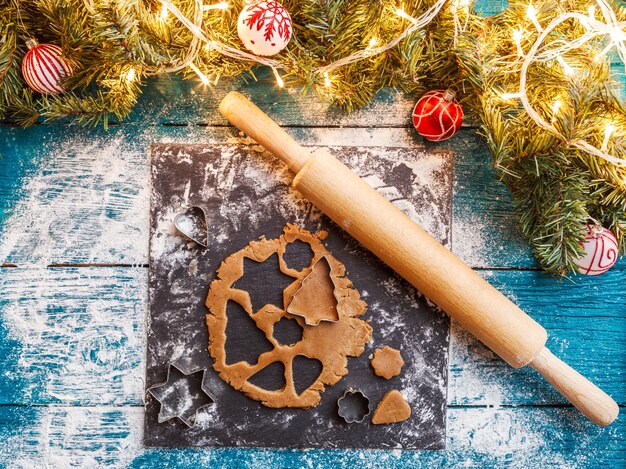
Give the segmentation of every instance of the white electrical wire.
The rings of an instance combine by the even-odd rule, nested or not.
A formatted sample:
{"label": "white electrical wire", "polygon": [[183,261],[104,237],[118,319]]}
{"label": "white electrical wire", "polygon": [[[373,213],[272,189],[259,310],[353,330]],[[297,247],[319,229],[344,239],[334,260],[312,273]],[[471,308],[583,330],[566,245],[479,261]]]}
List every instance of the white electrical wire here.
{"label": "white electrical wire", "polygon": [[[581,139],[567,140],[551,122],[547,122],[531,105],[527,93],[527,70],[533,62],[557,59],[569,51],[581,47],[592,39],[602,36],[609,36],[609,44],[598,56],[602,57],[615,47],[624,64],[626,64],[626,34],[623,30],[626,26],[626,22],[618,22],[615,13],[606,0],[595,0],[605,21],[596,20],[591,8],[589,16],[581,13],[571,12],[564,13],[555,18],[544,28],[539,24],[534,6],[530,5],[526,12],[540,35],[526,55],[517,41],[519,59],[524,59],[520,72],[519,93],[509,95],[519,99],[527,113],[537,125],[563,140],[566,144],[601,158],[615,165],[626,166],[626,160],[615,157],[606,152],[606,144],[601,150]],[[252,61],[270,67],[278,80],[278,69],[283,69],[284,65],[273,59],[257,56],[208,38],[202,29],[202,14],[205,9],[202,0],[195,0],[196,6],[193,21],[189,20],[170,0],[161,0],[163,4],[194,36],[184,60],[180,63],[163,71],[177,71],[190,66],[195,60],[200,49],[199,42],[204,42],[212,49],[226,56],[239,60]],[[448,0],[439,0],[418,18],[412,18],[401,9],[397,10],[398,15],[410,21],[411,25],[389,42],[379,47],[369,47],[314,70],[314,73],[324,77],[325,86],[330,86],[329,72],[341,67],[382,53],[393,48],[410,34],[428,25],[444,7]],[[562,23],[571,19],[578,20],[588,31],[580,37],[570,42],[558,40],[548,44],[548,50],[538,53],[539,49],[553,30]],[[456,0],[451,5],[455,26],[455,44],[459,32],[463,32],[468,23],[462,26],[456,10],[466,7],[469,0]],[[562,43],[560,47],[550,49],[549,46]]]}
{"label": "white electrical wire", "polygon": [[[564,13],[553,19],[541,33],[530,50],[525,56],[520,73],[519,98],[528,115],[542,128],[563,140],[567,145],[577,148],[618,166],[626,166],[626,160],[614,156],[606,152],[606,148],[599,149],[582,139],[569,140],[559,132],[553,124],[546,121],[530,104],[527,93],[527,70],[534,61],[539,60],[555,59],[570,50],[580,47],[592,39],[599,36],[609,36],[610,40],[609,44],[600,55],[606,54],[612,47],[616,48],[622,60],[626,59],[626,33],[622,30],[626,23],[617,21],[615,14],[605,0],[596,0],[598,4],[606,22],[599,21],[589,16],[574,12]],[[550,50],[540,54],[536,53],[550,33],[563,22],[571,19],[577,20],[589,31],[581,37],[554,50]]]}
{"label": "white electrical wire", "polygon": [[[196,0],[196,7],[194,17],[194,21],[190,21],[170,0],[161,0],[166,7],[194,36],[194,40],[198,40],[206,43],[214,50],[226,56],[239,60],[252,61],[270,67],[275,70],[284,68],[283,64],[275,60],[250,54],[217,41],[213,41],[207,37],[201,27],[203,7],[202,0]],[[393,40],[383,46],[366,48],[313,71],[322,76],[342,66],[362,60],[382,53],[394,47],[410,34],[430,23],[443,7],[448,0],[439,0],[417,19],[406,17],[410,18],[412,24]],[[192,54],[190,46],[190,51],[183,62],[170,70],[179,70],[184,68],[194,61],[198,52],[196,48]]]}
{"label": "white electrical wire", "polygon": [[[319,68],[315,72],[322,74],[330,72],[342,66],[362,60],[382,53],[391,49],[410,34],[420,29],[429,24],[444,6],[448,0],[438,0],[434,5],[418,18],[411,18],[405,13],[402,17],[408,17],[413,24],[406,29],[398,36],[383,46],[368,48],[356,52],[346,57]],[[403,10],[398,9],[403,13]]]}

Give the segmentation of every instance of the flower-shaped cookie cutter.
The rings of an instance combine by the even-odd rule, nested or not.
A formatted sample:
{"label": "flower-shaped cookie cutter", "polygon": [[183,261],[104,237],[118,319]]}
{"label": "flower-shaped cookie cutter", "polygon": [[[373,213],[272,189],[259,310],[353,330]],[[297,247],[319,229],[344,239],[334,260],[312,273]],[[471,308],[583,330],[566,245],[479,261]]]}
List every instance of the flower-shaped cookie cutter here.
{"label": "flower-shaped cookie cutter", "polygon": [[348,423],[360,423],[371,413],[370,405],[370,401],[364,393],[358,389],[348,388],[338,400],[338,414]]}

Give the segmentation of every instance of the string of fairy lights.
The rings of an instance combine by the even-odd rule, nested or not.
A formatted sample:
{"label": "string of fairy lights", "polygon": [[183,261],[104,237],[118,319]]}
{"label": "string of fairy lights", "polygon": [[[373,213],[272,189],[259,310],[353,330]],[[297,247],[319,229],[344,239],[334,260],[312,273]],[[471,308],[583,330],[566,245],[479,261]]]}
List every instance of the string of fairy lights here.
{"label": "string of fairy lights", "polygon": [[[534,108],[529,99],[527,87],[527,76],[530,66],[535,62],[557,61],[566,76],[574,78],[581,71],[569,65],[564,57],[568,51],[581,48],[590,41],[603,37],[607,39],[606,47],[596,56],[595,60],[602,60],[613,48],[626,65],[626,22],[619,22],[607,0],[595,0],[595,4],[589,6],[587,14],[576,12],[563,12],[543,27],[540,13],[531,2],[527,5],[526,16],[532,28],[524,29],[523,25],[511,31],[517,54],[514,64],[519,75],[519,89],[513,92],[499,93],[502,100],[519,100],[528,115],[538,126],[561,140],[568,146],[579,149],[617,166],[626,166],[626,160],[611,155],[608,151],[610,139],[616,129],[612,121],[606,122],[603,142],[599,149],[582,139],[568,140],[553,124],[564,104],[557,98],[552,105],[552,118],[549,122]],[[195,10],[191,19],[185,16],[171,0],[161,0],[162,6],[158,14],[161,21],[167,21],[170,13],[191,32],[193,37],[185,57],[178,63],[166,68],[146,71],[151,74],[177,71],[189,68],[197,75],[203,84],[208,85],[211,81],[194,63],[202,50],[212,50],[236,60],[251,61],[271,68],[278,86],[282,88],[285,84],[278,70],[286,68],[280,61],[250,53],[209,38],[202,29],[203,13],[213,10],[225,10],[231,7],[227,1],[204,5],[203,0],[195,0]],[[314,70],[314,75],[319,76],[325,87],[332,87],[332,72],[343,66],[381,54],[394,47],[411,34],[426,27],[448,3],[455,27],[454,42],[466,30],[471,0],[439,0],[418,18],[414,18],[399,7],[394,11],[398,18],[409,23],[408,27],[390,41],[381,45],[379,38],[373,37],[366,48]],[[565,41],[560,37],[546,44],[551,33],[560,25],[568,20],[577,20],[587,31],[581,36],[571,41]],[[129,68],[124,79],[132,81],[137,77],[137,70]],[[533,44],[528,51],[524,51],[523,42]],[[217,83],[219,76],[212,83]]]}
{"label": "string of fairy lights", "polygon": [[[588,15],[575,12],[565,12],[556,17],[544,28],[539,22],[535,8],[530,3],[525,14],[533,25],[539,35],[528,53],[524,53],[521,45],[521,41],[525,33],[521,28],[512,32],[518,55],[524,61],[520,71],[519,92],[507,96],[518,98],[528,114],[538,126],[558,137],[569,146],[577,148],[619,166],[626,166],[626,160],[615,157],[607,152],[609,141],[615,129],[614,122],[606,122],[603,142],[600,149],[581,139],[569,140],[555,127],[554,123],[563,103],[558,99],[554,101],[552,108],[552,121],[548,122],[534,109],[529,100],[527,92],[527,75],[530,65],[535,61],[557,60],[566,75],[573,77],[579,72],[566,62],[564,55],[569,51],[581,47],[586,43],[600,36],[608,36],[609,40],[607,46],[593,59],[599,61],[610,51],[615,47],[626,68],[626,34],[623,29],[626,25],[626,22],[618,22],[614,12],[605,0],[596,0],[605,21],[600,21],[595,18],[595,5],[589,7]],[[587,31],[583,36],[552,49],[549,47],[561,43],[560,39],[549,44],[546,51],[537,53],[548,36],[558,26],[569,19],[574,19],[580,22]]]}
{"label": "string of fairy lights", "polygon": [[[215,50],[226,56],[240,60],[252,61],[271,68],[279,87],[283,87],[284,83],[277,70],[285,68],[282,63],[276,60],[258,56],[229,46],[220,42],[209,39],[201,28],[202,17],[197,14],[199,12],[219,9],[224,10],[229,8],[228,2],[221,2],[209,5],[203,5],[201,0],[196,0],[196,8],[195,21],[191,21],[169,0],[162,0],[161,19],[166,20],[170,11],[193,35],[195,40],[204,41],[206,50]],[[314,73],[322,77],[326,87],[332,87],[330,73],[338,68],[382,53],[394,47],[409,35],[418,30],[423,28],[433,20],[444,6],[448,0],[439,0],[418,18],[411,17],[400,7],[395,10],[396,15],[401,19],[409,21],[410,26],[406,28],[396,37],[384,45],[378,46],[379,38],[372,38],[367,47],[352,54],[315,70]],[[206,84],[210,83],[210,79],[195,66],[189,55],[186,60],[190,60],[187,64],[198,76],[202,82]]]}

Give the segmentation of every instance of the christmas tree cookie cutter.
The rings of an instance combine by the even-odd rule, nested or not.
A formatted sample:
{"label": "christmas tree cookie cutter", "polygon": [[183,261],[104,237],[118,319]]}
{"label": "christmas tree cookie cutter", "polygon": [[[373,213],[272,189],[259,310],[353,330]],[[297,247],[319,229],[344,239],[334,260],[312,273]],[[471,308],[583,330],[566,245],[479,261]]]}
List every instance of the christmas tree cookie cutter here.
{"label": "christmas tree cookie cutter", "polygon": [[169,363],[166,381],[148,388],[147,392],[155,398],[160,405],[158,417],[158,423],[163,423],[177,417],[189,428],[194,426],[199,411],[215,403],[213,396],[204,385],[206,368],[187,372],[181,367],[173,363]]}
{"label": "christmas tree cookie cutter", "polygon": [[[338,287],[333,266],[328,260],[327,256],[324,255],[315,261],[309,273],[304,277],[299,288],[294,294],[292,299],[287,309],[288,313],[304,318],[306,326],[316,326],[323,322],[338,322],[340,318],[340,302],[341,298],[338,294]],[[320,306],[320,290],[319,285],[310,285],[321,278],[315,278],[320,268],[324,269],[328,269],[328,274],[321,277],[324,279],[328,278],[328,282],[332,285],[332,292],[333,304],[324,306]],[[313,302],[319,310],[315,311],[311,309],[311,296],[317,300]]]}
{"label": "christmas tree cookie cutter", "polygon": [[205,210],[202,206],[193,205],[176,215],[174,219],[174,225],[179,232],[187,238],[205,248],[208,246],[208,218]]}

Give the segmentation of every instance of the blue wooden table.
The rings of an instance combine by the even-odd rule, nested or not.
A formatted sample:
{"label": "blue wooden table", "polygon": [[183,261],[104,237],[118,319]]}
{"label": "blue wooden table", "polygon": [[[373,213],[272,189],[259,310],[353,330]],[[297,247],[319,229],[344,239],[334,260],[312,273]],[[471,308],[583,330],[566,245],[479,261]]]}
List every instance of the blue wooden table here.
{"label": "blue wooden table", "polygon": [[[447,446],[446,451],[315,451],[243,449],[169,450],[143,448],[142,442],[148,242],[148,147],[155,142],[224,142],[241,136],[219,116],[215,105],[234,86],[252,98],[302,143],[319,145],[410,146],[425,145],[410,126],[409,115],[415,99],[392,91],[381,93],[367,109],[348,115],[329,110],[313,95],[302,95],[299,90],[278,90],[270,76],[261,76],[260,82],[204,88],[196,83],[164,78],[150,83],[131,119],[106,131],[63,125],[37,125],[28,129],[0,126],[0,316],[0,466],[19,467],[116,466],[145,467],[167,466],[280,467],[347,465],[375,467],[494,466],[553,467],[626,467],[626,420],[622,415],[612,426],[602,429],[586,421],[531,369],[513,370],[453,323],[450,353]],[[576,277],[573,281],[550,278],[541,273],[521,237],[507,188],[496,181],[485,144],[472,127],[466,127],[453,139],[441,145],[455,152],[452,250],[547,328],[550,348],[613,396],[623,409],[626,398],[626,261],[622,260],[608,273],[598,278]]]}

